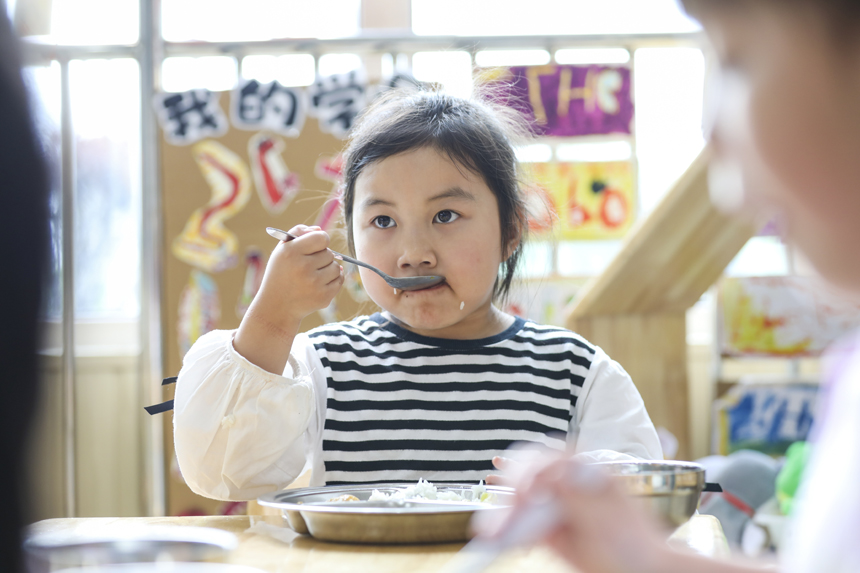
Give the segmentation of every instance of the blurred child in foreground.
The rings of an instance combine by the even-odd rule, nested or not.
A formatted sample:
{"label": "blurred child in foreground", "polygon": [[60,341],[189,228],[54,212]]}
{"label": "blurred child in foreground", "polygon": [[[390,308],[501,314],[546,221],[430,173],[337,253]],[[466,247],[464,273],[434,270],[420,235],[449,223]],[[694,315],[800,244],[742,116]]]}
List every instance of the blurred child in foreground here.
{"label": "blurred child in foreground", "polygon": [[[718,203],[778,221],[784,236],[804,253],[824,279],[860,300],[860,32],[860,3],[855,0],[682,0],[687,11],[701,22],[719,59],[720,68],[713,96],[710,125],[706,125],[716,157],[714,168],[723,174],[735,173],[737,177],[712,177],[711,191]],[[860,471],[860,342],[856,335],[831,356],[833,363],[823,390],[825,407],[813,431],[814,450],[793,516],[791,537],[781,550],[781,572],[860,572],[860,490],[855,483]],[[543,540],[583,573],[632,571],[670,573],[675,571],[718,572],[754,571],[747,566],[710,560],[671,551],[649,515],[644,514],[607,479],[583,483],[583,466],[560,456],[541,461],[516,478],[519,504],[551,492],[563,506],[563,521]],[[491,536],[506,528],[506,524],[479,524],[483,535]],[[717,187],[714,183],[733,179],[737,184]]]}

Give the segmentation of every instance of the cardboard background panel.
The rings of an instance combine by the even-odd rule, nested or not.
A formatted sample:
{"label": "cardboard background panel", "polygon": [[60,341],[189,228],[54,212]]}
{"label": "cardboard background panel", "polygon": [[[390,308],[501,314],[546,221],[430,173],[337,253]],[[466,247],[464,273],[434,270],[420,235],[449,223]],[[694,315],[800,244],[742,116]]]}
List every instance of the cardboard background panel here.
{"label": "cardboard background panel", "polygon": [[[239,244],[238,261],[234,267],[210,275],[217,285],[221,308],[221,316],[217,329],[236,329],[240,321],[235,312],[236,303],[241,293],[246,270],[244,257],[248,247],[258,246],[265,262],[277,242],[264,231],[267,226],[275,226],[286,230],[297,224],[313,224],[332,190],[333,182],[315,177],[314,167],[319,157],[338,155],[345,142],[320,131],[316,120],[308,117],[299,138],[283,138],[286,146],[282,156],[289,170],[299,174],[301,189],[282,214],[272,215],[264,209],[255,186],[248,204],[240,212],[225,221],[224,225],[237,236]],[[162,132],[161,148],[162,205],[163,217],[163,253],[162,306],[164,365],[164,376],[176,376],[182,365],[177,332],[178,308],[182,291],[188,283],[193,267],[177,258],[171,248],[173,241],[182,231],[190,215],[210,200],[211,190],[192,155],[191,146],[173,146],[165,141]],[[167,470],[167,506],[170,516],[197,510],[207,513],[217,513],[223,503],[194,495],[183,481]],[[236,129],[233,125],[223,137],[214,139],[248,163],[248,141],[255,132]],[[376,309],[370,302],[359,306],[344,289],[337,296],[338,317],[341,321]],[[166,468],[173,465],[172,412],[164,416]],[[332,232],[332,249],[346,251],[346,242],[342,230]],[[303,320],[302,329],[306,330],[324,323],[321,314],[315,313]],[[230,92],[222,92],[219,105],[228,113]],[[165,399],[172,398],[173,388],[166,390]]]}

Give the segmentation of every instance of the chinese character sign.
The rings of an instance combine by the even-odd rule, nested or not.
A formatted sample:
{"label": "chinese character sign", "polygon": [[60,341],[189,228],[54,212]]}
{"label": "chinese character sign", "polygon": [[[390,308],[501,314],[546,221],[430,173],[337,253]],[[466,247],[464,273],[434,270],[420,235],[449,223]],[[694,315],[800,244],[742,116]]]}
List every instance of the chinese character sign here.
{"label": "chinese character sign", "polygon": [[281,86],[276,80],[266,84],[261,84],[255,80],[244,80],[234,89],[231,96],[231,113],[233,124],[241,129],[256,130],[267,129],[289,137],[298,137],[305,120],[306,112],[305,91]]}
{"label": "chinese character sign", "polygon": [[348,73],[318,78],[316,82],[307,89],[310,101],[310,114],[318,118],[320,128],[323,132],[330,133],[341,138],[346,136],[353,124],[356,117],[365,107],[367,88],[358,71],[354,70]]}
{"label": "chinese character sign", "polygon": [[187,145],[208,137],[217,137],[226,133],[229,127],[227,119],[219,104],[219,95],[204,89],[196,89],[185,92],[179,93],[161,93],[154,96],[154,107],[167,141],[174,145]]}
{"label": "chinese character sign", "polygon": [[635,211],[635,190],[632,166],[628,161],[609,162],[569,163],[565,162],[535,163],[529,166],[534,184],[527,192],[527,201],[530,207],[529,229],[536,234],[554,230],[559,238],[566,240],[601,239],[622,238],[633,223]]}
{"label": "chinese character sign", "polygon": [[618,66],[602,66],[544,65],[540,66],[518,66],[496,71],[484,78],[491,87],[492,97],[499,102],[517,109],[529,119],[537,135],[566,137],[573,136],[616,134],[630,134],[633,115],[633,104],[631,96],[631,72],[629,68]]}

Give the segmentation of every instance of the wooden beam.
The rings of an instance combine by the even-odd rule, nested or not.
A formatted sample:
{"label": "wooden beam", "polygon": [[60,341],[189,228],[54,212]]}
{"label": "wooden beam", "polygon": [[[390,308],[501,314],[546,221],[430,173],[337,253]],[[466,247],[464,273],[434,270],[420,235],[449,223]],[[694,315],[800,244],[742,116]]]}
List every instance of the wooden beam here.
{"label": "wooden beam", "polygon": [[686,459],[690,454],[690,426],[688,400],[685,312],[671,312],[669,313],[592,316],[575,319],[570,323],[569,327],[600,347],[624,367],[633,380],[642,397],[649,414],[656,427],[664,427],[674,434],[680,444],[676,459]]}
{"label": "wooden beam", "polygon": [[678,459],[684,459],[690,455],[690,429],[687,376],[686,310],[698,301],[755,232],[753,223],[722,214],[712,204],[709,197],[707,170],[710,152],[707,147],[681,177],[654,211],[631,231],[620,252],[604,272],[583,289],[569,310],[567,326],[601,347],[628,371],[642,396],[653,422],[671,431],[679,441]]}

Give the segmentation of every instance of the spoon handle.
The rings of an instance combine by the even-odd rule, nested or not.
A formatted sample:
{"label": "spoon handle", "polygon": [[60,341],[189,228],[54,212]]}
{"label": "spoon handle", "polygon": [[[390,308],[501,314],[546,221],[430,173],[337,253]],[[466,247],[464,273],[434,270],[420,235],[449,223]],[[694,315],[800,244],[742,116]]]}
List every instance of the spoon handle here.
{"label": "spoon handle", "polygon": [[[360,266],[364,267],[375,272],[384,278],[389,278],[373,266],[338,252],[331,250],[334,255],[344,261]],[[292,241],[296,237],[285,231],[271,227],[267,227],[267,233],[271,236],[279,240],[286,242]]]}

